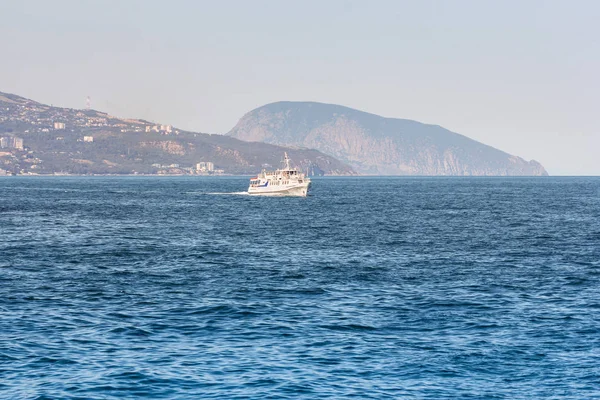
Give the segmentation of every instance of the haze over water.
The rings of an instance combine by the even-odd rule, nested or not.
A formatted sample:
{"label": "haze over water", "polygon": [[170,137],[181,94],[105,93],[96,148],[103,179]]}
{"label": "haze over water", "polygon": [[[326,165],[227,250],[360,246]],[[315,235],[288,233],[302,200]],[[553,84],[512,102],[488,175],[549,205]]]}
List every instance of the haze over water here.
{"label": "haze over water", "polygon": [[247,178],[14,177],[0,179],[0,398],[122,399],[127,398],[406,398],[600,398],[599,318],[600,302],[600,178],[316,178],[309,198],[259,198],[229,194],[246,189]]}

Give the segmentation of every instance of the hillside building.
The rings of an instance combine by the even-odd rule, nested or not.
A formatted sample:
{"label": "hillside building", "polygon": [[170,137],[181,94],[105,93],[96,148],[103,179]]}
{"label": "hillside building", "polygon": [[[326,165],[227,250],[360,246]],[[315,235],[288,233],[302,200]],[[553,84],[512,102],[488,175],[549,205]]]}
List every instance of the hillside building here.
{"label": "hillside building", "polygon": [[201,172],[213,172],[214,170],[214,163],[210,162],[200,162],[196,164],[196,171]]}
{"label": "hillside building", "polygon": [[10,148],[14,149],[23,150],[23,139],[18,137],[10,136],[6,137],[4,137],[0,138],[0,148]]}

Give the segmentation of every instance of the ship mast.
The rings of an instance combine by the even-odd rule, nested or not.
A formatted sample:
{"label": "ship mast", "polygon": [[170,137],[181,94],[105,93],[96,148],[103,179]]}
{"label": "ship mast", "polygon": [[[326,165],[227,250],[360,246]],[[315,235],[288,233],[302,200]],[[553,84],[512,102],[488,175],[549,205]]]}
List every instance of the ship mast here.
{"label": "ship mast", "polygon": [[290,170],[291,168],[290,164],[290,160],[288,156],[287,152],[284,152],[284,165],[285,169]]}

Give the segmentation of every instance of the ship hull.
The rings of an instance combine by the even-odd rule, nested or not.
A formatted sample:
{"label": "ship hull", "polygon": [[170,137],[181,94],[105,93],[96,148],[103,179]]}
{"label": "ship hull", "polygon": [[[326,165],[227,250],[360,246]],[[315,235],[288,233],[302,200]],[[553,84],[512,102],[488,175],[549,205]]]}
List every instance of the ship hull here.
{"label": "ship hull", "polygon": [[291,186],[279,187],[253,187],[249,188],[248,193],[251,195],[274,196],[288,196],[305,197],[307,196],[310,183],[308,182]]}

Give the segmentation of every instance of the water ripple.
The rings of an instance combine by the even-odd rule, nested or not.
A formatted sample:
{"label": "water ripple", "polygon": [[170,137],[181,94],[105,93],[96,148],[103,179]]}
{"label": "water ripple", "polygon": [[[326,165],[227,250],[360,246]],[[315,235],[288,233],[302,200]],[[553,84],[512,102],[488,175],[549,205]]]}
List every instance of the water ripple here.
{"label": "water ripple", "polygon": [[270,399],[325,398],[397,399],[483,398],[514,399],[547,398],[600,398],[600,290],[600,178],[315,178],[313,195],[303,199],[238,196],[246,178],[42,178],[0,177],[0,399],[106,399],[143,398]]}

